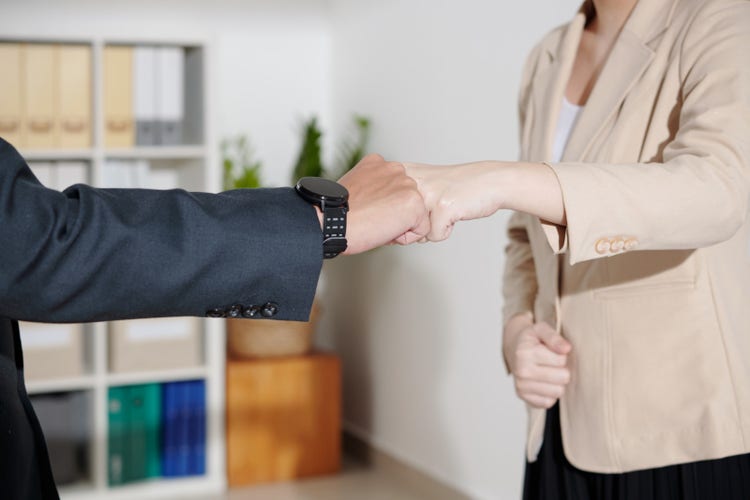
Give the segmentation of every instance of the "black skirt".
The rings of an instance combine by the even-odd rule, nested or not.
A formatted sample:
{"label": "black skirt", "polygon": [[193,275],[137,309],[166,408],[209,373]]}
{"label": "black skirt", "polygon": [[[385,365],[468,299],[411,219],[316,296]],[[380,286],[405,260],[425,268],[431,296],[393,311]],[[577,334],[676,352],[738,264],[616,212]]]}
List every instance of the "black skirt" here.
{"label": "black skirt", "polygon": [[602,474],[583,471],[572,466],[564,456],[560,426],[559,409],[557,404],[547,412],[543,444],[536,462],[526,464],[523,499],[528,500],[750,500],[750,454],[617,474]]}

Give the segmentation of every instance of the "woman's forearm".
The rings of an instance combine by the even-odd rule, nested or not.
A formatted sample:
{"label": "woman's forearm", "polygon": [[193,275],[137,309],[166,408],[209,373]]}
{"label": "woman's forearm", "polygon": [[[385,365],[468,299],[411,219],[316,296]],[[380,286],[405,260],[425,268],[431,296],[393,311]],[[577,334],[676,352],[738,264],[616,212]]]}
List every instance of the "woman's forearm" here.
{"label": "woman's forearm", "polygon": [[561,188],[556,175],[550,167],[542,163],[500,162],[488,162],[488,168],[494,168],[499,170],[500,176],[498,188],[502,191],[503,200],[501,208],[514,210],[531,214],[551,223],[564,226],[566,223],[565,210]]}

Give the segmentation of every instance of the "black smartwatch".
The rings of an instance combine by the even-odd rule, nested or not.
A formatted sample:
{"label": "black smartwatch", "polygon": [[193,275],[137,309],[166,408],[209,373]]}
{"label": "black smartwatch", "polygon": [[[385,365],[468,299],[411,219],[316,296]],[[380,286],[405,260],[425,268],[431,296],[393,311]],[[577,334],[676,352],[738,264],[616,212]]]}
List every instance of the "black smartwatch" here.
{"label": "black smartwatch", "polygon": [[347,248],[346,231],[347,213],[349,208],[348,201],[349,194],[346,188],[333,181],[316,177],[304,177],[297,182],[296,189],[297,193],[305,200],[319,207],[323,214],[323,252],[326,259],[334,258]]}

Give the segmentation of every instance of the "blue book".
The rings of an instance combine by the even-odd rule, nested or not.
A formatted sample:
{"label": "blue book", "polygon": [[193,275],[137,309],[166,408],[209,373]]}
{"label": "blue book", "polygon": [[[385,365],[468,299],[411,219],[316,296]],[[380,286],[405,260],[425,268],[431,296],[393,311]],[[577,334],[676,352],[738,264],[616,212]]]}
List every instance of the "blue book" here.
{"label": "blue book", "polygon": [[189,425],[190,409],[190,382],[175,382],[175,418],[173,423],[175,434],[175,476],[181,477],[189,475],[190,433]]}
{"label": "blue book", "polygon": [[190,415],[189,428],[190,442],[189,475],[201,475],[205,474],[206,464],[206,409],[205,382],[201,380],[190,383]]}
{"label": "blue book", "polygon": [[171,383],[166,383],[162,385],[162,439],[161,447],[162,465],[162,475],[166,477],[172,477],[176,476],[176,427],[175,425],[177,408],[175,404],[176,398],[176,391],[175,384]]}

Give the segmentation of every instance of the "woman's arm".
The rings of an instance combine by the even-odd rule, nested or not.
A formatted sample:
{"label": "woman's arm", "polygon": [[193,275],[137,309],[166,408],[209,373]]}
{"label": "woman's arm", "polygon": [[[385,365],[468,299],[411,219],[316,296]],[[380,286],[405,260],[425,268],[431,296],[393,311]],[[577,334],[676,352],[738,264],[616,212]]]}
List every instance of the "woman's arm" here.
{"label": "woman's arm", "polygon": [[437,166],[409,163],[405,163],[408,173],[417,181],[426,203],[432,213],[431,221],[432,225],[428,240],[439,241],[449,237],[454,224],[459,221],[486,217],[501,209],[510,209],[530,214],[556,225],[566,225],[566,217],[562,191],[554,171],[548,166],[542,163],[484,161],[450,166]]}
{"label": "woman's arm", "polygon": [[543,164],[482,162],[445,168],[410,164],[407,170],[419,183],[430,210],[433,227],[428,239],[439,240],[448,237],[454,222],[490,215],[499,209],[507,208],[526,212],[542,219],[552,248],[557,252],[568,250],[573,263],[631,250],[689,249],[713,245],[731,238],[746,220],[750,195],[750,67],[747,63],[747,49],[750,45],[750,4],[744,2],[730,11],[718,9],[711,2],[692,25],[680,49],[681,106],[676,136],[665,146],[660,162],[624,164],[580,163]]}

